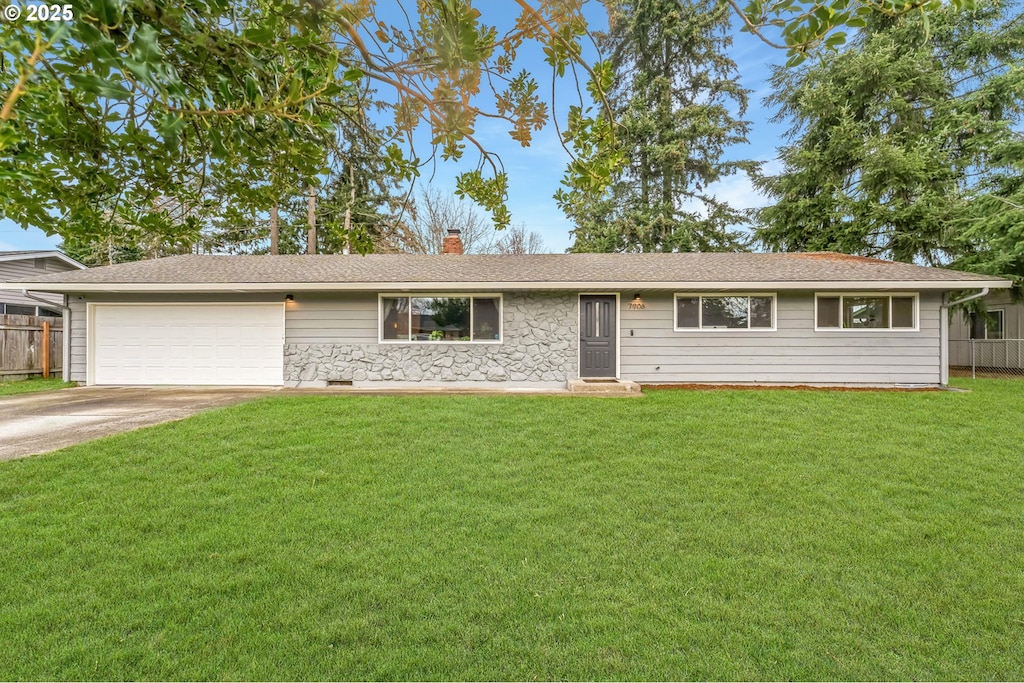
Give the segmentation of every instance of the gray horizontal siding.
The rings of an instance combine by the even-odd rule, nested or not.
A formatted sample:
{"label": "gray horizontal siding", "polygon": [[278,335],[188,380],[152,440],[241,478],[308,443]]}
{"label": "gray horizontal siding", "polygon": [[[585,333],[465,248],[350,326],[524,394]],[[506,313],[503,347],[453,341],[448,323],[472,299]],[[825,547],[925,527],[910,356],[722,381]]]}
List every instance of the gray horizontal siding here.
{"label": "gray horizontal siding", "polygon": [[1009,303],[1002,305],[996,306],[1004,311],[1004,328],[1005,338],[1009,338],[1020,339],[1024,338],[1024,305],[1015,303]]}
{"label": "gray horizontal siding", "polygon": [[[1005,338],[1012,339],[1020,339],[1024,337],[1024,304],[1013,303],[1008,292],[997,292],[984,298],[986,307],[990,310],[1002,310],[1004,314],[1004,328]],[[950,340],[968,340],[970,336],[970,330],[969,321],[964,310],[953,311],[950,321]]]}
{"label": "gray horizontal siding", "polygon": [[647,308],[640,310],[630,309],[624,296],[621,317],[620,377],[642,382],[777,383],[831,383],[852,384],[939,383],[939,294],[921,294],[920,332],[873,331],[814,332],[814,293],[780,294],[777,300],[777,331],[673,331],[673,295],[665,293],[642,293]]}
{"label": "gray horizontal siding", "polygon": [[[989,311],[999,310],[1003,311],[1004,339],[1024,339],[1024,304],[1013,302],[1009,291],[996,291],[985,297],[984,302]],[[951,313],[949,337],[949,362],[951,366],[971,366],[970,326],[968,316],[965,310],[958,310]],[[991,358],[996,345],[990,344],[981,352],[980,359]]]}
{"label": "gray horizontal siding", "polygon": [[339,293],[328,295],[297,294],[294,302],[288,305],[286,313],[286,344],[365,344],[378,342],[378,330],[377,295],[373,293]]}
{"label": "gray horizontal siding", "polygon": [[4,261],[0,263],[0,281],[21,281],[35,279],[42,275],[47,274],[46,270],[34,267],[34,260]]}
{"label": "gray horizontal siding", "polygon": [[[36,268],[34,264],[35,259],[25,259],[27,260],[8,261],[0,262],[0,281],[19,281],[36,279],[49,273],[62,272],[71,268],[67,265],[53,259],[43,259],[48,268]],[[0,302],[20,305],[33,306],[41,305],[39,301],[23,296],[20,292],[13,290],[0,290]],[[63,301],[63,295],[32,292],[36,295],[58,305]],[[59,269],[54,266],[56,262],[65,267]]]}
{"label": "gray horizontal siding", "polygon": [[966,340],[970,338],[970,326],[967,311],[963,310],[951,311],[950,317],[949,330],[949,340]]}
{"label": "gray horizontal siding", "polygon": [[87,379],[87,335],[86,302],[82,297],[75,296],[70,299],[68,304],[71,314],[70,326],[69,369],[69,377],[70,381],[85,383]]}
{"label": "gray horizontal siding", "polygon": [[[48,274],[64,272],[78,269],[73,266],[54,258],[42,258],[43,268],[35,267],[36,258],[30,258],[0,262],[0,281],[21,281],[37,279]],[[19,292],[11,290],[0,290],[0,302],[20,305],[39,306],[40,302],[21,295]],[[48,294],[34,291],[33,294],[59,305],[63,300],[63,294]]]}
{"label": "gray horizontal siding", "polygon": [[78,269],[76,267],[54,258],[43,258],[43,268],[35,267],[36,257],[30,258],[0,262],[0,280],[30,280],[45,274],[65,272]]}
{"label": "gray horizontal siding", "polygon": [[[939,383],[939,294],[921,295],[920,332],[814,332],[814,293],[786,294],[778,296],[777,332],[675,332],[673,328],[673,296],[667,292],[642,292],[647,309],[635,311],[627,306],[633,291],[622,296],[620,376],[625,379],[654,383],[671,382],[743,383],[748,382],[872,384],[917,383]],[[286,344],[340,345],[377,343],[377,296],[373,293],[339,293],[319,295],[298,293],[286,309]],[[86,328],[86,302],[173,302],[280,301],[284,292],[254,295],[131,296],[119,295],[71,296],[71,379],[84,383],[87,369]],[[577,315],[574,305],[569,317]]]}
{"label": "gray horizontal siding", "polygon": [[[38,300],[24,296],[19,291],[13,290],[0,290],[0,303],[12,304],[22,306],[29,306],[33,307],[40,306],[46,307],[46,305]],[[51,294],[35,292],[33,290],[32,294],[40,299],[45,299],[53,304],[52,309],[59,311],[63,300],[63,295],[59,294]]]}

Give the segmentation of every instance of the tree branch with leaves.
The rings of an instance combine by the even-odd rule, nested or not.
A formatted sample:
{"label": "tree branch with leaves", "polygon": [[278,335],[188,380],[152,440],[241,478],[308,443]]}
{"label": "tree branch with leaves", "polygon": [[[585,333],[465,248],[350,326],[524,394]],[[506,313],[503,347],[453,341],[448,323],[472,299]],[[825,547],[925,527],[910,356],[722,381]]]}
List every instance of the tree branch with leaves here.
{"label": "tree branch with leaves", "polygon": [[[117,220],[176,236],[183,231],[152,206],[159,197],[171,195],[189,206],[199,205],[211,177],[266,178],[249,190],[237,183],[233,201],[252,210],[267,210],[269,185],[279,189],[321,178],[337,131],[362,107],[389,109],[394,120],[378,133],[380,155],[396,178],[413,178],[432,157],[459,161],[469,147],[477,154],[477,166],[459,176],[458,191],[487,209],[498,228],[508,224],[507,177],[499,158],[476,133],[480,117],[505,121],[511,137],[526,146],[553,115],[536,78],[517,66],[517,55],[529,43],[540,46],[554,78],[587,79],[563,131],[564,145],[578,153],[566,178],[571,188],[599,191],[622,163],[606,99],[611,77],[606,64],[588,65],[584,58],[593,39],[583,11],[583,0],[515,0],[518,13],[511,28],[502,32],[485,21],[490,5],[474,8],[468,0],[394,0],[389,16],[375,0],[337,3],[295,3],[273,0],[228,4],[213,0],[71,0],[75,20],[65,23],[4,22],[0,29],[0,204],[16,224],[87,238]],[[754,30],[785,23],[786,45],[797,50],[844,21],[854,21],[859,12],[781,0],[767,5],[752,3],[743,10]],[[412,136],[421,125],[431,129],[431,151],[420,158]],[[884,11],[901,7],[899,0],[862,5]]]}

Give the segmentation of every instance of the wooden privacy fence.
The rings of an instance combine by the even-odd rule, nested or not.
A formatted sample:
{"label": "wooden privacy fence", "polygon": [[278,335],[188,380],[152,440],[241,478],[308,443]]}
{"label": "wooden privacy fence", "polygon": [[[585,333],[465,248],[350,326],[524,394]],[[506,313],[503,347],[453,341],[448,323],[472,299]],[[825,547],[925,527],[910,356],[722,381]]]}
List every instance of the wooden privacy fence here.
{"label": "wooden privacy fence", "polygon": [[35,375],[49,376],[54,375],[60,376],[62,370],[63,348],[63,322],[61,318],[21,315],[0,315],[0,381],[17,379]]}

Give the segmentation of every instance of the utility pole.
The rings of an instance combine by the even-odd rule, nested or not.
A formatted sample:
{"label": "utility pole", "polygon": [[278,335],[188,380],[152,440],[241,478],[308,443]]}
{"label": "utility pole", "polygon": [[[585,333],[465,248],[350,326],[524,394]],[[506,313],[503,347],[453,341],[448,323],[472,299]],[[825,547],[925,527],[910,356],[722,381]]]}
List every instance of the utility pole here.
{"label": "utility pole", "polygon": [[315,191],[311,182],[308,189],[308,205],[307,214],[309,227],[308,231],[307,246],[307,254],[317,254],[317,244],[315,214]]}
{"label": "utility pole", "polygon": [[346,237],[343,250],[343,254],[350,254],[351,238],[351,209],[354,204],[355,200],[354,173],[353,167],[350,163],[349,168],[351,194],[349,204],[346,208],[344,228]]}
{"label": "utility pole", "polygon": [[270,253],[273,255],[279,255],[279,208],[276,203],[271,209],[270,216]]}

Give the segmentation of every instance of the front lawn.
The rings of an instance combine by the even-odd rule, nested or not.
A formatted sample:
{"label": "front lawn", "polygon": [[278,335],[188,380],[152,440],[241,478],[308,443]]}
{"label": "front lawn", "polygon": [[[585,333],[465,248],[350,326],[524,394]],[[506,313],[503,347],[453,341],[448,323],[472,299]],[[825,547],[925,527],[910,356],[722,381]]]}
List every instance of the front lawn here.
{"label": "front lawn", "polygon": [[75,382],[64,382],[60,377],[50,378],[35,377],[24,380],[9,382],[0,382],[0,397],[9,395],[54,390],[76,386]]}
{"label": "front lawn", "polygon": [[972,393],[877,393],[778,391],[659,391],[638,400],[513,396],[319,396],[267,398],[39,457],[0,464],[0,679],[1024,679],[1024,382],[976,381]]}

